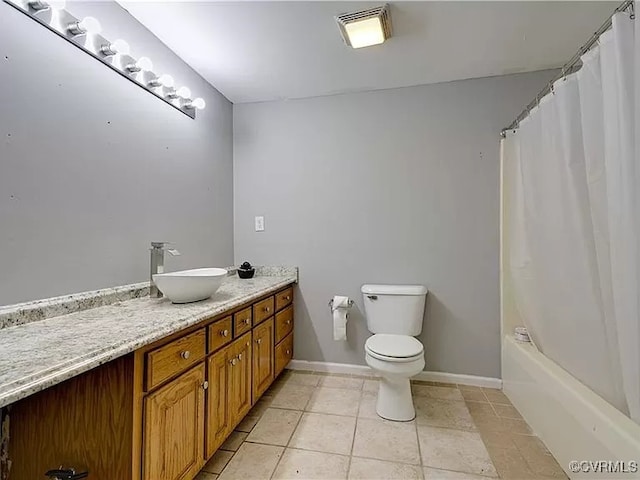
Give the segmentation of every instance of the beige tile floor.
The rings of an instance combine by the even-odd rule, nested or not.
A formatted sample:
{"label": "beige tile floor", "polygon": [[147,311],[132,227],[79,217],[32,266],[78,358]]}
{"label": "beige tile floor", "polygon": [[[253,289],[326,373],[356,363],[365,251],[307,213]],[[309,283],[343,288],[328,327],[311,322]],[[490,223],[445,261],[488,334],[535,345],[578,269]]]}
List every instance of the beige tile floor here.
{"label": "beige tile floor", "polygon": [[375,406],[378,383],[377,379],[285,371],[276,381],[198,475],[197,480],[319,479],[336,480],[485,479],[489,477],[508,479],[534,479],[567,478],[560,466],[500,390],[430,382],[415,382],[412,387],[417,416],[412,422],[388,422],[377,416]]}

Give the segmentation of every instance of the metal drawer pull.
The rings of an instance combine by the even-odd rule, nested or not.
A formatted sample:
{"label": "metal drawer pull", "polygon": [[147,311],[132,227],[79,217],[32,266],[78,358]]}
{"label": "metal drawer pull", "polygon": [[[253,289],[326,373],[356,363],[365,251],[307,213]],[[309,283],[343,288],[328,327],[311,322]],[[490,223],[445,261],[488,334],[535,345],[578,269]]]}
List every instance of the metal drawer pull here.
{"label": "metal drawer pull", "polygon": [[209,385],[208,381],[204,381],[204,383],[202,385],[203,390],[207,390]]}
{"label": "metal drawer pull", "polygon": [[285,325],[290,325],[291,324],[291,320],[287,320],[285,323],[287,324]]}
{"label": "metal drawer pull", "polygon": [[256,341],[256,342],[258,345],[262,343],[262,339],[260,338],[259,337]]}
{"label": "metal drawer pull", "polygon": [[289,301],[290,299],[291,301],[291,298],[288,294],[285,298],[285,300]]}
{"label": "metal drawer pull", "polygon": [[251,319],[250,318],[246,318],[245,320],[244,318],[244,323],[247,325],[249,325],[251,321]]}
{"label": "metal drawer pull", "polygon": [[242,354],[239,354],[237,358],[238,358],[239,361],[243,360],[242,359]]}
{"label": "metal drawer pull", "polygon": [[221,329],[220,334],[221,336],[226,337],[229,335],[229,331],[226,329],[222,330]]}
{"label": "metal drawer pull", "polygon": [[87,478],[89,473],[88,471],[76,473],[75,469],[71,468],[67,469],[63,469],[61,465],[59,469],[49,470],[44,475],[50,478],[50,480],[77,480]]}
{"label": "metal drawer pull", "polygon": [[234,358],[230,360],[230,364],[233,366],[235,366],[237,362],[236,358]]}
{"label": "metal drawer pull", "polygon": [[264,311],[265,309],[265,312],[269,313],[268,312],[270,311],[270,307],[265,307]]}
{"label": "metal drawer pull", "polygon": [[181,352],[180,356],[184,359],[189,359],[190,355],[190,351],[186,350],[186,351]]}
{"label": "metal drawer pull", "polygon": [[291,352],[288,348],[286,351],[287,356],[288,355],[292,354],[291,353]]}

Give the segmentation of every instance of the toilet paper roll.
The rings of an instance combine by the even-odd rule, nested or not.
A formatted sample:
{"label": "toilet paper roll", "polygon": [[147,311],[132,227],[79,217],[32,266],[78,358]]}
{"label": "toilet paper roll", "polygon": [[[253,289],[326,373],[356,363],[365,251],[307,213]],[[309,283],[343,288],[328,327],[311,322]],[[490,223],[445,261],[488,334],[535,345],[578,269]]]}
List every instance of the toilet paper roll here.
{"label": "toilet paper roll", "polygon": [[332,309],[333,323],[333,332],[334,340],[339,341],[343,341],[347,339],[346,330],[346,326],[348,318],[348,311],[350,307],[350,302],[349,297],[337,295],[333,297]]}

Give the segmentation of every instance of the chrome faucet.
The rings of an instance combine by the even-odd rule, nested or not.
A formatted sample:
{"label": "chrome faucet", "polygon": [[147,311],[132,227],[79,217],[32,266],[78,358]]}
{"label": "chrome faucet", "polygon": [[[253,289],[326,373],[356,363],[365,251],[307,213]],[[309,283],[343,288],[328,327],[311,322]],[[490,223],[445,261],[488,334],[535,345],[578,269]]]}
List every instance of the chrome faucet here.
{"label": "chrome faucet", "polygon": [[164,255],[165,251],[173,256],[179,256],[180,252],[173,248],[166,248],[171,244],[168,242],[151,242],[151,246],[150,253],[151,251],[150,264],[150,296],[153,297],[160,298],[163,296],[162,292],[158,289],[153,279],[153,275],[159,273],[164,273]]}

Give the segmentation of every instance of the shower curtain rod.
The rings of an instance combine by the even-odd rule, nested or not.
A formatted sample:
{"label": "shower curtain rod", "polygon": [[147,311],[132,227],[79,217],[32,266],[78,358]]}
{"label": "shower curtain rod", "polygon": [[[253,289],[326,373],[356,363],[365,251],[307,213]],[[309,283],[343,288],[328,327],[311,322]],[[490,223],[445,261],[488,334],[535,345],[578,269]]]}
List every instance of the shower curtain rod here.
{"label": "shower curtain rod", "polygon": [[517,128],[519,124],[539,102],[545,95],[552,91],[552,86],[554,82],[579,69],[579,63],[582,56],[587,51],[598,41],[599,37],[611,27],[613,16],[619,12],[630,10],[631,18],[634,19],[634,0],[626,0],[617,7],[603,24],[562,68],[560,73],[553,78],[536,96],[534,100],[526,106],[524,110],[520,113],[510,125],[501,131],[501,137],[505,137],[507,131]]}

